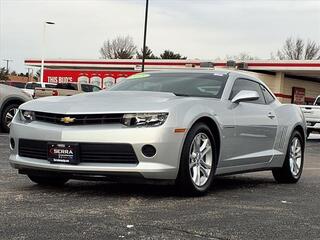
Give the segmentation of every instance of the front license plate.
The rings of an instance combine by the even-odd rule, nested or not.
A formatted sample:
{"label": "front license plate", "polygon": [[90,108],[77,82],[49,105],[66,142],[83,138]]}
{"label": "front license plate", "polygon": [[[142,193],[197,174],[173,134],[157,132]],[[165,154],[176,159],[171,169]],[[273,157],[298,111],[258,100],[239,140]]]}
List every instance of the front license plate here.
{"label": "front license plate", "polygon": [[78,144],[60,143],[49,143],[48,146],[48,159],[51,163],[55,163],[74,164],[79,164],[79,159],[78,154],[79,150],[79,146]]}

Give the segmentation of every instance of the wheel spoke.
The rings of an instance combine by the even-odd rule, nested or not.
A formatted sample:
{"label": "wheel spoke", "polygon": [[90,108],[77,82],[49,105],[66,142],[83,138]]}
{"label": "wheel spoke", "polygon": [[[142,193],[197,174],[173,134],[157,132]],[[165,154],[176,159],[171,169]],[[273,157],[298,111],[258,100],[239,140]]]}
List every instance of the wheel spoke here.
{"label": "wheel spoke", "polygon": [[194,166],[191,171],[192,171],[193,174],[192,177],[193,182],[196,183],[197,179],[197,168],[198,167]]}
{"label": "wheel spoke", "polygon": [[295,148],[293,142],[291,146],[291,151],[289,152],[294,153],[295,152]]}
{"label": "wheel spoke", "polygon": [[12,119],[13,117],[13,116],[9,111],[6,115],[7,120],[8,119]]}
{"label": "wheel spoke", "polygon": [[193,149],[197,152],[201,151],[200,150],[201,140],[200,136],[197,136],[195,140],[195,146],[194,144],[195,149]]}
{"label": "wheel spoke", "polygon": [[201,166],[206,169],[211,169],[211,166],[208,164],[202,159],[200,161]]}
{"label": "wheel spoke", "polygon": [[289,162],[291,172],[294,172],[294,168],[293,159],[291,158],[290,157]]}
{"label": "wheel spoke", "polygon": [[193,162],[189,164],[190,169],[193,169],[196,165],[198,163],[195,162]]}
{"label": "wheel spoke", "polygon": [[211,150],[211,146],[207,146],[201,153],[201,158],[202,158]]}
{"label": "wheel spoke", "polygon": [[297,173],[299,172],[299,167],[295,159],[293,162],[294,164],[296,174]]}
{"label": "wheel spoke", "polygon": [[205,168],[201,166],[200,165],[200,170],[206,178],[207,177],[209,176]]}
{"label": "wheel spoke", "polygon": [[197,176],[197,182],[198,186],[202,185],[200,184],[201,180],[200,182],[201,178],[200,171],[200,165],[198,165],[197,168],[197,174],[198,178]]}
{"label": "wheel spoke", "polygon": [[204,151],[206,148],[208,143],[208,139],[206,139],[202,142],[204,143],[200,146],[200,152]]}
{"label": "wheel spoke", "polygon": [[293,158],[291,158],[291,162],[290,160],[292,167],[292,172],[296,175],[299,171],[299,166],[297,164],[296,160]]}

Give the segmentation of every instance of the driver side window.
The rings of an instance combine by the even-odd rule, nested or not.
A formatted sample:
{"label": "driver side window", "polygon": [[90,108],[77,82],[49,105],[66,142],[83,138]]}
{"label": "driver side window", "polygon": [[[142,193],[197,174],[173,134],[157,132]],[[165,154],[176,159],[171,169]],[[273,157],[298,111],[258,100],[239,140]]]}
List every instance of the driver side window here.
{"label": "driver side window", "polygon": [[236,79],[231,92],[229,100],[231,100],[242,90],[256,91],[259,95],[259,99],[250,101],[247,102],[251,103],[260,104],[265,104],[265,100],[261,89],[259,83],[256,82],[251,80],[240,78],[238,79]]}

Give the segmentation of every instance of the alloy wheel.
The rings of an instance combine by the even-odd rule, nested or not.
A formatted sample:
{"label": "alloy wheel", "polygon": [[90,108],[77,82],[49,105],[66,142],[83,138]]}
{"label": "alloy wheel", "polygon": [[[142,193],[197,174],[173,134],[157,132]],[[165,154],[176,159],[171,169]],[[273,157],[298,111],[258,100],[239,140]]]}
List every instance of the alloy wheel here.
{"label": "alloy wheel", "polygon": [[206,134],[202,132],[203,133],[198,133],[194,138],[192,142],[190,147],[189,158],[189,169],[191,178],[194,184],[199,187],[203,186],[208,180],[212,169],[213,167],[212,148],[210,139]]}
{"label": "alloy wheel", "polygon": [[301,167],[302,159],[302,152],[301,143],[298,137],[294,137],[291,142],[290,148],[290,152],[289,161],[291,173],[292,173],[294,177],[297,177],[299,175]]}
{"label": "alloy wheel", "polygon": [[13,107],[15,108],[10,108],[8,112],[6,113],[5,118],[5,124],[9,129],[11,124],[11,123],[13,119],[13,118],[18,110],[18,108],[17,108]]}

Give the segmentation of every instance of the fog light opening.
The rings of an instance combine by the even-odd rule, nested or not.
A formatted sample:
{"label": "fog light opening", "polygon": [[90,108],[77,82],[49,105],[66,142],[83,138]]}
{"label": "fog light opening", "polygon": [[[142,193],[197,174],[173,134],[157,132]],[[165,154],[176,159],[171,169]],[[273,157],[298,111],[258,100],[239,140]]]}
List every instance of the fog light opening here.
{"label": "fog light opening", "polygon": [[10,148],[13,150],[15,147],[15,142],[13,138],[10,138]]}
{"label": "fog light opening", "polygon": [[156,148],[154,146],[150,145],[144,145],[142,148],[142,154],[146,157],[150,157],[148,158],[155,156],[156,152]]}

